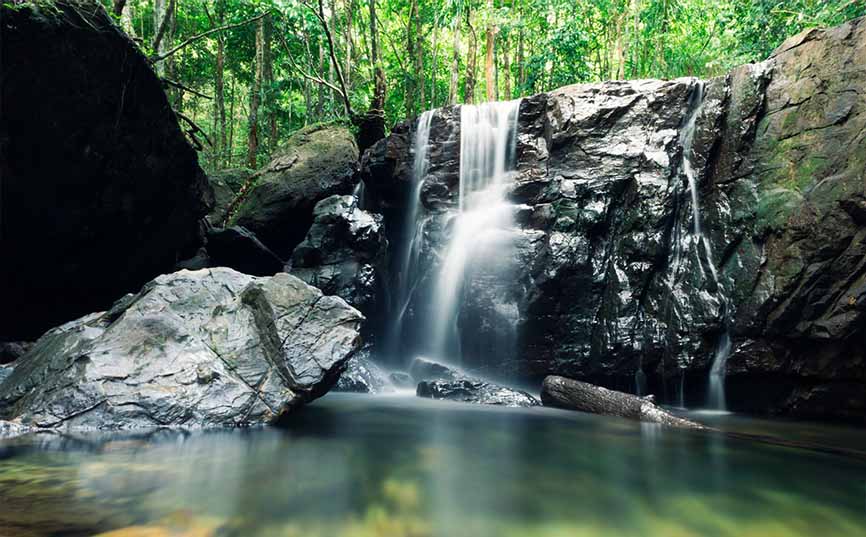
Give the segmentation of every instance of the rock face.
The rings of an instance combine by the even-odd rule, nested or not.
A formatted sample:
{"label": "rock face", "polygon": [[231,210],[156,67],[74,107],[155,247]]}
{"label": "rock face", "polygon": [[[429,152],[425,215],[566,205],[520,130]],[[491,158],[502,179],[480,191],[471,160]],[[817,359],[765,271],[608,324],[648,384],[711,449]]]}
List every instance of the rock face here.
{"label": "rock face", "polygon": [[300,405],[324,394],[335,382],[360,343],[359,327],[363,317],[340,298],[323,296],[320,291],[287,274],[258,279],[225,268],[178,272],[156,278],[135,295],[127,295],[106,312],[91,314],[54,329],[42,336],[0,387],[0,418],[35,427],[86,427],[111,428],[236,425],[271,422]]}
{"label": "rock face", "polygon": [[357,182],[358,150],[352,134],[346,126],[330,124],[312,126],[295,133],[264,169],[260,170],[249,179],[240,198],[235,201],[231,222],[249,229],[279,256],[288,258],[292,251],[304,238],[314,219],[314,208],[319,201],[336,194],[349,195]]}
{"label": "rock face", "polygon": [[137,47],[117,28],[99,4],[80,9],[71,3],[56,3],[44,8],[38,3],[0,7],[3,51],[2,116],[0,123],[0,175],[2,179],[0,218],[0,297],[0,340],[35,338],[50,327],[90,311],[107,308],[116,297],[136,289],[156,275],[170,270],[178,260],[191,256],[201,241],[199,221],[207,212],[213,196],[193,149],[186,141],[158,79]]}
{"label": "rock face", "polygon": [[321,289],[325,294],[339,296],[358,309],[368,317],[367,329],[372,334],[381,322],[386,306],[384,285],[386,280],[388,242],[385,235],[382,217],[362,210],[358,207],[358,201],[352,196],[330,196],[315,206],[313,223],[304,241],[295,248],[291,259],[290,272],[310,284]]}
{"label": "rock face", "polygon": [[[505,258],[493,272],[467,270],[458,324],[464,366],[470,371],[495,372],[528,381],[556,373],[631,392],[639,385],[665,400],[703,406],[711,363],[728,335],[733,343],[727,366],[728,406],[736,410],[861,419],[866,413],[866,314],[866,95],[861,90],[866,79],[866,20],[860,19],[830,30],[813,30],[789,39],[765,62],[735,69],[729,75],[711,80],[633,81],[571,86],[522,100],[519,111],[515,176],[509,197],[516,205],[515,226]],[[421,189],[424,225],[417,255],[429,272],[420,275],[407,317],[421,317],[435,287],[430,285],[452,230],[447,222],[458,202],[459,108],[438,109],[431,122],[428,171]],[[371,148],[362,160],[361,175],[391,234],[407,226],[401,209],[411,194],[414,126],[404,124]],[[507,331],[514,337],[508,352],[491,344]],[[696,219],[690,184],[694,184],[699,212]]]}
{"label": "rock face", "polygon": [[0,365],[14,362],[28,351],[32,346],[32,342],[0,342]]}
{"label": "rock face", "polygon": [[641,397],[596,386],[586,383],[558,376],[547,376],[543,383],[541,395],[544,405],[597,414],[615,416],[645,422],[661,424],[674,427],[697,429],[704,429],[704,426],[692,421],[675,416],[655,405],[652,397]]}

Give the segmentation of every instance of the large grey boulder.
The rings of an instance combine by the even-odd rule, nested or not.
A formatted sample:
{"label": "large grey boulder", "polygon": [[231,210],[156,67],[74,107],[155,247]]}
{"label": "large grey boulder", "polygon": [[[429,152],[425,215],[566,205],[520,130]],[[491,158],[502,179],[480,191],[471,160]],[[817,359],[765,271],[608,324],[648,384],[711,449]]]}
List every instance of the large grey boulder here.
{"label": "large grey boulder", "polygon": [[366,315],[370,323],[369,328],[381,321],[385,308],[385,279],[387,246],[382,217],[358,208],[358,200],[352,196],[338,196],[334,195],[321,201],[315,206],[313,223],[303,242],[296,247],[291,257],[290,272],[308,283],[321,289],[325,294],[339,296]]}
{"label": "large grey boulder", "polygon": [[280,257],[288,258],[295,246],[303,240],[314,219],[313,210],[319,201],[336,194],[349,195],[357,182],[358,150],[352,133],[346,126],[338,124],[326,124],[308,127],[292,135],[284,146],[277,151],[269,164],[251,177],[233,205],[229,222],[247,228]]}
{"label": "large grey boulder", "polygon": [[121,299],[107,312],[91,314],[51,330],[17,364],[13,373],[0,386],[0,418],[35,427],[77,427],[122,428],[172,426],[226,426],[273,422],[296,407],[324,394],[332,387],[360,342],[358,331],[363,316],[339,298],[327,296],[285,272],[268,278],[251,277],[225,268],[190,271],[185,270],[156,278],[136,294]]}

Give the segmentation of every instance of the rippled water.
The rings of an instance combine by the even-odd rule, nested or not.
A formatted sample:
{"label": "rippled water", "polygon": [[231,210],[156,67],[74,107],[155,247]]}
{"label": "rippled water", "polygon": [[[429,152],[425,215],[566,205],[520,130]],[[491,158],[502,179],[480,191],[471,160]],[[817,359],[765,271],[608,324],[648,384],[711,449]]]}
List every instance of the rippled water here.
{"label": "rippled water", "polygon": [[[106,532],[113,536],[448,536],[501,536],[786,537],[791,536],[854,537],[866,534],[866,464],[858,459],[732,439],[721,434],[663,429],[616,419],[548,409],[515,410],[427,401],[414,398],[331,394],[302,410],[283,428],[206,432],[161,431],[147,435],[38,435],[0,442],[0,535],[90,535]],[[824,442],[844,442],[848,448],[866,450],[866,434],[861,430],[751,420],[735,416],[697,415],[728,428]]]}

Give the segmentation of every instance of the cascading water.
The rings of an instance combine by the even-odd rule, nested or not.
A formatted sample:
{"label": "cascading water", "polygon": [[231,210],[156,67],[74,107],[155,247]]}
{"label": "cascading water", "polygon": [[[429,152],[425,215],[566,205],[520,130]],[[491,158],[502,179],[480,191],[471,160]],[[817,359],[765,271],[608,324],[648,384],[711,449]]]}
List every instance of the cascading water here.
{"label": "cascading water", "polygon": [[[704,83],[698,80],[693,91],[689,116],[681,132],[681,142],[683,150],[683,172],[687,179],[691,196],[693,225],[692,236],[695,241],[697,258],[697,265],[705,276],[700,256],[702,248],[710,275],[716,287],[721,305],[724,330],[720,336],[711,367],[708,384],[708,405],[710,409],[726,411],[726,404],[724,386],[727,359],[732,347],[728,322],[727,301],[722,292],[718,272],[714,262],[711,242],[702,232],[698,187],[698,175],[693,161],[696,126],[700,114],[704,96]],[[678,265],[681,261],[677,252],[674,263]],[[684,386],[680,386],[682,405]]]}
{"label": "cascading water", "polygon": [[452,233],[438,277],[431,348],[441,359],[450,361],[460,354],[457,320],[467,261],[472,254],[497,245],[503,234],[511,225],[515,206],[506,200],[505,194],[510,182],[514,159],[519,101],[488,103],[476,106],[468,105],[461,106],[459,192],[459,208],[452,224]]}
{"label": "cascading water", "polygon": [[418,218],[420,203],[421,189],[429,167],[428,150],[433,111],[426,111],[419,117],[413,145],[414,153],[412,176],[412,186],[407,204],[403,228],[405,232],[399,251],[399,263],[396,276],[397,282],[394,303],[396,307],[396,313],[389,337],[388,349],[391,354],[397,354],[407,308],[412,297],[412,290],[416,280],[415,276],[418,250],[417,244],[423,230]]}

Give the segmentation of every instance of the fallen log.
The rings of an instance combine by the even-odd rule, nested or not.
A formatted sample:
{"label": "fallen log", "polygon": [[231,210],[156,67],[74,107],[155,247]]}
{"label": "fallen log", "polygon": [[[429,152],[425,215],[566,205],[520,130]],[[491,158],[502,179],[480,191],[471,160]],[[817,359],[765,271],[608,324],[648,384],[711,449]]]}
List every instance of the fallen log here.
{"label": "fallen log", "polygon": [[675,416],[654,404],[652,397],[643,397],[607,389],[584,382],[557,376],[549,376],[544,379],[541,394],[543,405],[597,414],[616,416],[645,422],[658,423],[668,426],[695,429],[706,429],[705,426],[693,421]]}

